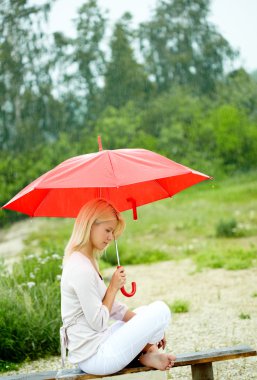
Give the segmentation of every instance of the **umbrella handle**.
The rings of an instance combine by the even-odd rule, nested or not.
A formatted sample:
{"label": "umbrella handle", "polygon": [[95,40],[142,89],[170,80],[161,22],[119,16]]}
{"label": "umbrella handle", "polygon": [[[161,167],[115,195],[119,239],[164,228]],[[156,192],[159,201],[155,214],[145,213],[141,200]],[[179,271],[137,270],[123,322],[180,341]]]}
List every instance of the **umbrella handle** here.
{"label": "umbrella handle", "polygon": [[[120,289],[123,295],[127,297],[131,297],[134,296],[135,292],[136,294],[136,282],[132,282],[131,284],[132,288],[131,292],[129,293],[125,290],[124,286]],[[117,266],[118,269],[121,266]]]}

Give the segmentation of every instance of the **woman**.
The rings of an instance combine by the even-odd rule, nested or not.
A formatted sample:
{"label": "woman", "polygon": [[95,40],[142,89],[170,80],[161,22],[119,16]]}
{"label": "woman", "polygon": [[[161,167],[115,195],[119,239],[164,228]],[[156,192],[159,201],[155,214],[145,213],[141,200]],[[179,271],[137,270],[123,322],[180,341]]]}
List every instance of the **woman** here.
{"label": "woman", "polygon": [[[106,375],[114,373],[127,366],[136,357],[142,365],[162,370],[171,368],[174,364],[175,356],[159,352],[158,348],[165,348],[166,342],[164,332],[170,321],[170,312],[168,306],[161,301],[157,301],[147,306],[143,306],[133,311],[129,310],[127,306],[115,300],[118,291],[126,282],[126,274],[123,267],[116,269],[107,288],[100,274],[96,258],[103,252],[114,238],[118,238],[124,230],[125,224],[121,214],[117,212],[113,205],[102,199],[94,199],[83,206],[77,217],[71,237],[66,247],[63,263],[63,270],[61,282],[61,309],[63,324],[60,331],[61,335],[62,359],[64,364],[67,347],[69,352],[69,362],[78,364],[79,368],[86,373],[98,375]],[[116,319],[116,323],[109,325],[109,319]]]}

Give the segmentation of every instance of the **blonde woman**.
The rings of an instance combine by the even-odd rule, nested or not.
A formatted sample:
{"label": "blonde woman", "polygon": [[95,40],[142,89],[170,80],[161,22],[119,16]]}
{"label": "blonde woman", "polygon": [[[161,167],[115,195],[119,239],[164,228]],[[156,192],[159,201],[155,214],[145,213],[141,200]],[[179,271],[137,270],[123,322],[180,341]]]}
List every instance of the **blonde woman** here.
{"label": "blonde woman", "polygon": [[[64,365],[67,347],[69,361],[74,364],[78,364],[79,368],[84,372],[95,375],[106,375],[114,373],[122,369],[135,360],[142,365],[162,370],[170,369],[174,365],[175,355],[158,352],[160,347],[165,348],[166,341],[164,332],[170,321],[170,312],[168,307],[163,301],[157,301],[132,311],[124,304],[115,300],[118,291],[126,282],[126,274],[123,267],[116,269],[107,288],[99,271],[97,259],[114,238],[118,238],[124,230],[125,223],[120,213],[108,202],[102,199],[94,199],[83,206],[77,217],[71,237],[65,250],[61,283],[61,309],[63,325],[60,330],[61,337],[62,359]],[[109,322],[110,318],[118,321],[110,325]]]}

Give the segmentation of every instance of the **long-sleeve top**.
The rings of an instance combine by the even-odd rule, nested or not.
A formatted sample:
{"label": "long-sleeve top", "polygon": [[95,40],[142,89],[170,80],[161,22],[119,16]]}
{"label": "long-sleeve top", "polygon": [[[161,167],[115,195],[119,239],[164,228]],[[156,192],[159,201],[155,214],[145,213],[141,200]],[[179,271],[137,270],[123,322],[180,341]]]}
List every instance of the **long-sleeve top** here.
{"label": "long-sleeve top", "polygon": [[[106,292],[107,288],[103,280],[92,264],[89,258],[79,252],[73,252],[65,264],[63,269],[61,281],[61,310],[63,325],[61,329],[61,338],[64,330],[67,342],[66,343],[68,350],[68,358],[71,363],[76,364],[87,359],[96,353],[100,345],[108,336],[108,328],[110,319],[122,320],[128,308],[127,306],[117,301],[114,301],[110,314],[109,310],[102,302]],[[62,348],[62,357],[63,355],[63,346]]]}

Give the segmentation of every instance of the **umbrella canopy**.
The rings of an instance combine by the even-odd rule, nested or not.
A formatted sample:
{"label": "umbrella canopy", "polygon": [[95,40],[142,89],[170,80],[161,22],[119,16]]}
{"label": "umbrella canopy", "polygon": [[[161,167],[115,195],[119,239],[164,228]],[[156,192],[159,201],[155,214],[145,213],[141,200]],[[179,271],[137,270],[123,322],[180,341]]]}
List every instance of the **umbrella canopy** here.
{"label": "umbrella canopy", "polygon": [[88,201],[97,197],[101,197],[112,202],[119,211],[133,209],[136,220],[136,207],[170,197],[186,188],[211,177],[184,166],[156,153],[143,149],[120,149],[116,150],[102,150],[96,153],[87,154],[70,158],[44,174],[23,189],[2,208],[27,214],[33,217],[76,217],[81,207]]}

